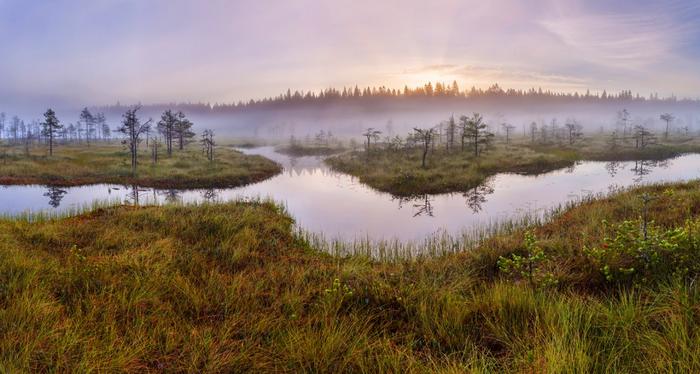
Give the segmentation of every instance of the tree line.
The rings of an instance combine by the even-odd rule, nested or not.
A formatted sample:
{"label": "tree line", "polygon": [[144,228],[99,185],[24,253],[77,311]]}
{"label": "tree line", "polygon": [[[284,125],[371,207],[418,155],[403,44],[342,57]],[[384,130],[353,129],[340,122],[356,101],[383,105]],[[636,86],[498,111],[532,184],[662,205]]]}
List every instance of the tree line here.
{"label": "tree line", "polygon": [[[422,99],[470,101],[484,99],[510,99],[549,103],[553,102],[578,103],[616,103],[620,105],[631,102],[650,103],[681,103],[694,106],[698,103],[697,99],[678,98],[673,95],[664,98],[654,93],[644,96],[626,89],[616,93],[600,92],[558,92],[540,88],[520,89],[504,88],[496,83],[485,89],[472,86],[469,90],[460,88],[457,81],[451,83],[431,82],[414,87],[393,88],[385,86],[346,86],[339,88],[332,87],[316,91],[287,90],[279,95],[257,99],[226,103],[189,103],[150,105],[148,109],[157,110],[164,108],[177,108],[201,114],[212,113],[236,113],[248,110],[283,108],[301,105],[322,105],[326,103],[361,102],[366,103],[385,100],[402,100],[415,98]],[[123,111],[125,107],[118,103],[116,105],[101,107],[104,111]]]}

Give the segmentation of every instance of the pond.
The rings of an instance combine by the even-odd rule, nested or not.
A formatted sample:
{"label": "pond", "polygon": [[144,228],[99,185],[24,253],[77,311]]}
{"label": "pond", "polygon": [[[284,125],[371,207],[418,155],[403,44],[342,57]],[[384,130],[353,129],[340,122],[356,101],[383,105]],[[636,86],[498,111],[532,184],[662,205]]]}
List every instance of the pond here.
{"label": "pond", "polygon": [[266,156],[285,166],[283,173],[262,182],[238,188],[206,190],[163,190],[112,185],[95,185],[67,188],[40,186],[0,186],[0,214],[14,214],[30,211],[60,212],[103,200],[145,204],[174,202],[223,201],[240,198],[269,197],[285,205],[300,227],[314,233],[322,233],[325,237],[351,241],[356,239],[415,241],[440,233],[456,235],[467,229],[525,215],[539,214],[567,202],[596,193],[604,193],[614,188],[654,182],[687,180],[700,177],[700,154],[691,154],[660,162],[646,161],[620,162],[581,162],[572,167],[534,176],[511,174],[499,174],[491,178],[483,185],[462,193],[420,196],[412,199],[396,198],[389,194],[380,192],[360,183],[356,178],[330,170],[319,157],[289,157],[275,152],[273,147],[259,147],[240,151]]}

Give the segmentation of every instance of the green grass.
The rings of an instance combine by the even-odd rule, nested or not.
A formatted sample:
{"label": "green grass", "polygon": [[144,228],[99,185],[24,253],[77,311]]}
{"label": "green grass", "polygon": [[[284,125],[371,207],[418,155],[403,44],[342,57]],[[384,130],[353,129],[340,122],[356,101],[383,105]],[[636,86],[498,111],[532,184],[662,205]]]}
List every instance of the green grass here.
{"label": "green grass", "polygon": [[[269,202],[235,202],[217,205],[175,205],[156,207],[104,207],[73,217],[39,219],[0,218],[0,371],[11,372],[446,372],[700,372],[700,290],[697,282],[700,245],[695,238],[700,227],[700,181],[680,184],[648,186],[597,200],[585,201],[529,228],[544,256],[535,269],[555,276],[557,284],[533,288],[519,276],[499,269],[499,259],[528,254],[520,226],[483,240],[471,251],[385,262],[361,255],[334,256],[323,253],[302,236],[295,233],[292,220],[281,207]],[[632,240],[639,237],[638,221],[643,192],[655,197],[648,206],[653,228],[649,242],[659,256],[654,266],[631,275],[608,279],[602,274],[599,259],[588,255],[590,249],[616,243],[613,226],[634,221],[636,230],[625,232]],[[603,260],[616,267],[641,259],[622,252]],[[666,235],[677,228],[684,234]]]}
{"label": "green grass", "polygon": [[215,162],[209,162],[195,144],[182,151],[174,150],[172,157],[168,157],[163,150],[157,165],[151,162],[150,155],[145,148],[141,151],[137,173],[132,175],[129,157],[126,150],[119,144],[100,144],[88,147],[84,145],[57,146],[53,157],[49,157],[43,147],[32,148],[27,156],[22,147],[16,146],[5,150],[4,156],[0,161],[0,184],[42,184],[60,186],[70,186],[101,183],[132,185],[160,188],[222,188],[238,186],[263,180],[281,172],[281,166],[261,156],[249,156],[225,147],[216,148]]}
{"label": "green grass", "polygon": [[468,149],[464,151],[458,150],[447,152],[440,145],[429,153],[427,167],[421,168],[422,150],[416,148],[397,151],[377,146],[368,154],[364,150],[342,154],[325,160],[333,169],[358,177],[360,181],[378,190],[400,196],[405,196],[464,191],[484,183],[487,178],[498,173],[540,174],[572,165],[577,161],[586,160],[613,161],[648,159],[660,160],[691,152],[700,152],[700,141],[693,139],[672,139],[662,144],[654,145],[644,149],[635,149],[633,143],[623,143],[615,150],[611,150],[603,136],[599,135],[581,140],[572,146],[564,143],[531,144],[528,139],[517,138],[507,145],[502,142],[497,143],[479,157],[474,157]]}

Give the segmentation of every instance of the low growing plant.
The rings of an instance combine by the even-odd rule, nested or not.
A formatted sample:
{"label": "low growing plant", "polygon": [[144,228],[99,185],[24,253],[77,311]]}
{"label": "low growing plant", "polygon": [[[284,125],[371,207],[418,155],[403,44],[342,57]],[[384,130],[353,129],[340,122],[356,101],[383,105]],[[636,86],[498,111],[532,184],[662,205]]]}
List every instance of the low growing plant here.
{"label": "low growing plant", "polygon": [[553,286],[558,283],[555,276],[550,272],[544,270],[543,265],[548,259],[542,248],[537,245],[537,240],[534,234],[530,231],[526,231],[524,238],[524,245],[526,254],[522,256],[517,254],[513,254],[508,258],[501,256],[498,261],[498,266],[501,271],[513,278],[517,278],[526,279],[529,285],[534,288],[545,288]]}
{"label": "low growing plant", "polygon": [[697,263],[700,244],[698,237],[694,234],[700,227],[700,220],[686,220],[683,226],[667,229],[659,228],[652,222],[645,223],[640,220],[626,220],[618,224],[613,224],[603,221],[605,231],[611,234],[605,234],[602,245],[591,247],[584,247],[584,254],[602,274],[608,282],[641,281],[645,282],[666,277],[673,274],[679,275],[686,275],[690,273],[696,273],[699,267]]}

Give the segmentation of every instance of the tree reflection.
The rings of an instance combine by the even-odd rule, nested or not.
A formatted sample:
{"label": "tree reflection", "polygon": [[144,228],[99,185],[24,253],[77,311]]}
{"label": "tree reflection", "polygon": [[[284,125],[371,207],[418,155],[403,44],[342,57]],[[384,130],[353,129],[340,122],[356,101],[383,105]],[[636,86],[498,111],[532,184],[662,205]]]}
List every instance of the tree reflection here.
{"label": "tree reflection", "polygon": [[422,215],[428,216],[432,218],[434,213],[432,203],[433,199],[432,195],[424,194],[422,195],[418,195],[406,197],[396,196],[392,197],[392,200],[398,200],[399,205],[399,209],[401,209],[405,203],[412,202],[412,207],[416,210],[412,217],[424,216]]}
{"label": "tree reflection", "polygon": [[605,168],[610,176],[614,178],[617,174],[619,171],[621,164],[621,162],[617,161],[613,161],[606,163]]}
{"label": "tree reflection", "polygon": [[482,204],[487,202],[486,196],[491,194],[494,192],[494,188],[488,184],[484,184],[475,187],[463,193],[464,198],[465,197],[467,206],[474,212],[472,213],[479,213],[482,209]]}
{"label": "tree reflection", "polygon": [[647,160],[639,160],[634,162],[634,166],[631,170],[636,177],[634,180],[636,183],[643,181],[644,177],[652,172],[654,166],[656,166],[656,162]]}
{"label": "tree reflection", "polygon": [[175,203],[181,201],[181,191],[173,189],[167,189],[169,190],[160,191],[159,194],[164,197],[165,202],[170,204]]}
{"label": "tree reflection", "polygon": [[420,196],[414,200],[413,206],[416,210],[413,216],[415,217],[420,216],[427,215],[425,216],[433,217],[433,211],[432,202],[433,198],[430,195],[426,194],[421,196]]}
{"label": "tree reflection", "polygon": [[[126,198],[126,202],[133,205],[139,205],[141,202],[142,195],[146,192],[150,191],[150,189],[144,189],[139,187],[135,185],[134,184],[131,188],[131,189]],[[147,199],[148,197],[146,194],[145,198]],[[125,188],[129,188],[127,187],[125,186]]]}
{"label": "tree reflection", "polygon": [[67,191],[58,187],[54,186],[48,186],[47,191],[42,195],[49,198],[49,205],[54,208],[58,208],[60,206],[61,202]]}
{"label": "tree reflection", "polygon": [[217,200],[218,200],[219,194],[217,190],[213,189],[208,189],[203,191],[202,191],[201,195],[204,200],[208,202],[213,202]]}

